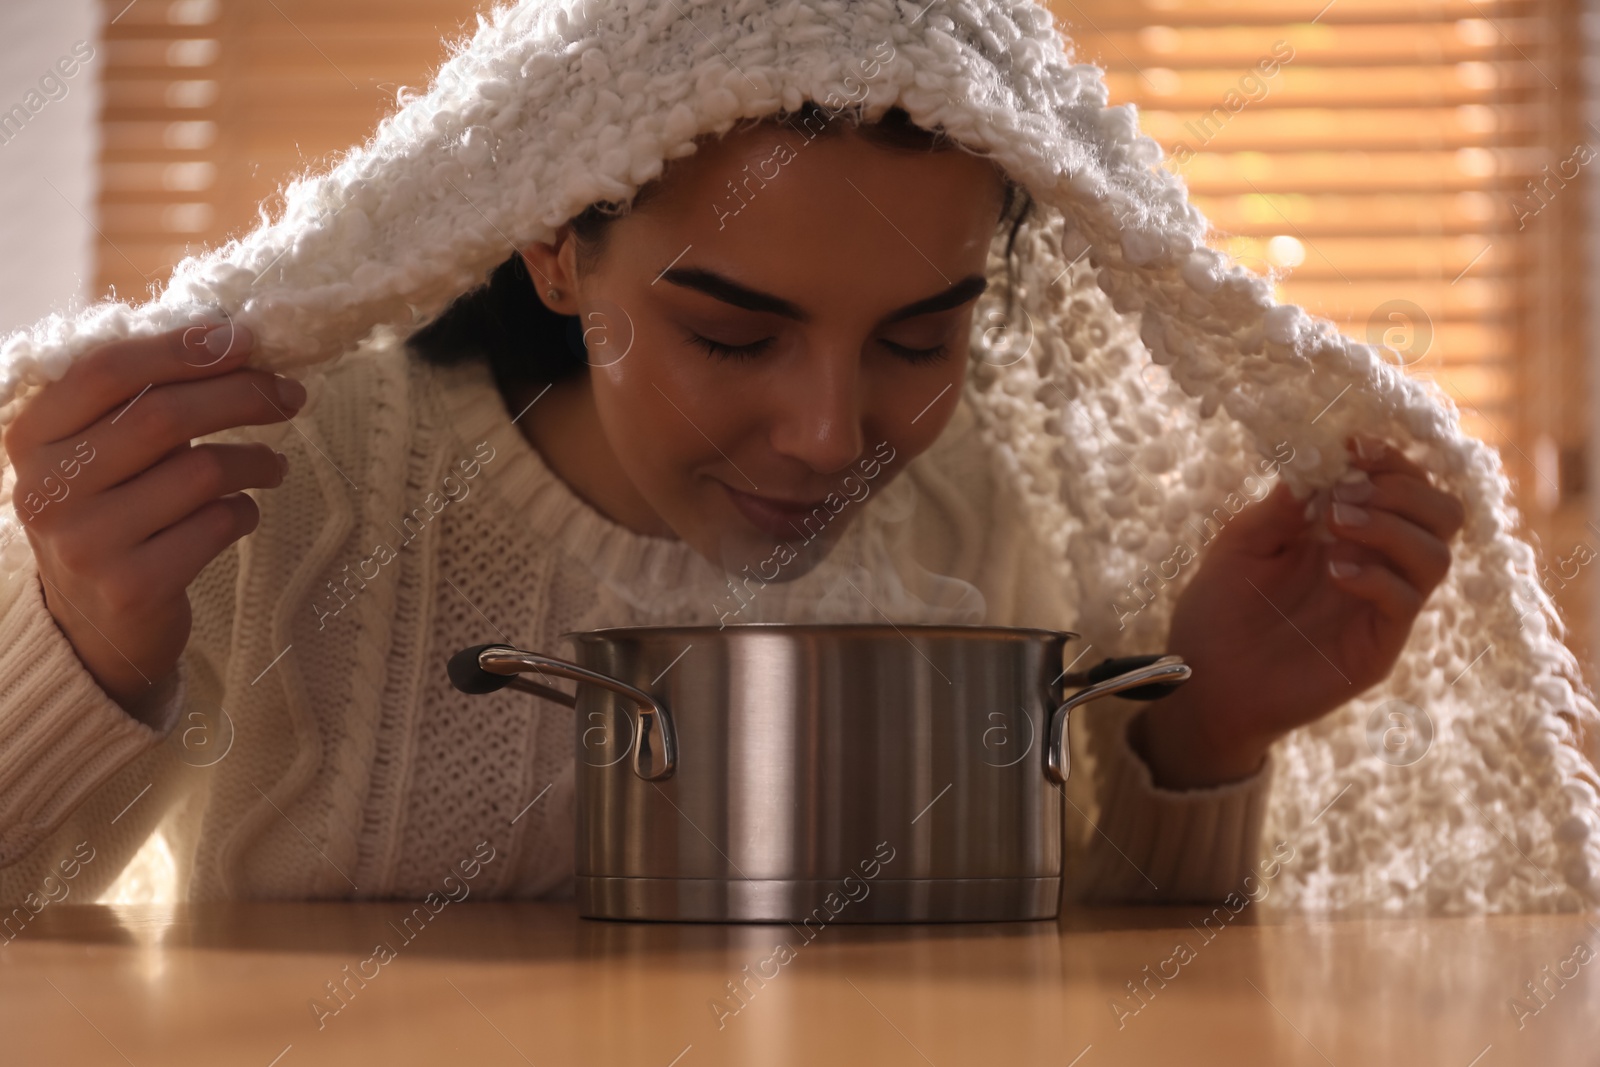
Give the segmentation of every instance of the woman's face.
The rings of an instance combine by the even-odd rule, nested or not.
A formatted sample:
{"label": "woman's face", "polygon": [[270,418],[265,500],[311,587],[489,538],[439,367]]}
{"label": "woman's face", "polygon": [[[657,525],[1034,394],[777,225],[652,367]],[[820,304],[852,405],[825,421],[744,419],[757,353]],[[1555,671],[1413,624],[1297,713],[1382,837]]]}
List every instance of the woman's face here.
{"label": "woman's face", "polygon": [[541,296],[556,312],[579,315],[591,364],[587,374],[552,389],[553,411],[530,413],[526,431],[562,476],[616,520],[642,533],[680,537],[702,555],[734,572],[749,564],[770,581],[795,579],[819,562],[863,505],[937,438],[957,403],[968,359],[969,326],[1004,198],[995,166],[960,149],[919,154],[876,147],[850,131],[809,141],[797,129],[767,124],[703,143],[697,153],[672,163],[658,196],[612,224],[600,261],[579,277],[571,232],[524,250]]}

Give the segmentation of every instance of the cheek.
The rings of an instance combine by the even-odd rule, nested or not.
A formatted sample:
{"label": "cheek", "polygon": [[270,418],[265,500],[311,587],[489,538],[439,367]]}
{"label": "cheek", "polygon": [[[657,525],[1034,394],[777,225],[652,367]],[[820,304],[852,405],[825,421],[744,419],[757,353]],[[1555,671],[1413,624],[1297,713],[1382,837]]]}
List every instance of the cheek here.
{"label": "cheek", "polygon": [[664,416],[672,413],[640,366],[597,368],[591,371],[591,383],[597,409],[609,443],[623,467],[635,475],[641,463],[648,467],[665,449],[669,449],[673,428]]}
{"label": "cheek", "polygon": [[[877,437],[893,446],[897,455],[896,467],[931,446],[945,427],[959,402],[969,358],[964,348],[937,363],[920,365],[909,364],[885,373],[879,388],[875,389],[874,404],[867,424],[878,428]],[[869,454],[880,441],[870,440],[865,443]]]}
{"label": "cheek", "polygon": [[650,492],[646,480],[668,483],[720,458],[713,442],[726,442],[737,406],[737,390],[730,393],[725,379],[698,365],[695,353],[674,351],[669,346],[639,338],[624,361],[592,371],[595,400],[613,448],[624,468],[633,476],[641,491]]}

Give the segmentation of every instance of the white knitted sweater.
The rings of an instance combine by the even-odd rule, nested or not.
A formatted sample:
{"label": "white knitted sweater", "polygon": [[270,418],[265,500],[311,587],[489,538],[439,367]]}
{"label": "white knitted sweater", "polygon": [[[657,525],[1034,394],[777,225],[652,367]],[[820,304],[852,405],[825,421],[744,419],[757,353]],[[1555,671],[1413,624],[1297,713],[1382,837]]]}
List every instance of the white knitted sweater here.
{"label": "white knitted sweater", "polygon": [[[1170,582],[1154,575],[1200,521],[1225,509],[1258,461],[1287,443],[1296,458],[1281,474],[1297,492],[1328,487],[1349,467],[1344,440],[1358,431],[1393,440],[1466,505],[1449,577],[1431,594],[1389,679],[1279,741],[1263,835],[1295,841],[1296,858],[1275,880],[1279,900],[1301,906],[1453,911],[1567,910],[1600,904],[1600,711],[1568,648],[1494,448],[1462,433],[1454,403],[1433,383],[1273,294],[1272,284],[1209,246],[1210,228],[1129,105],[1111,105],[1102,70],[1077,61],[1046,8],[1030,0],[516,0],[485,18],[421,94],[407,94],[369,140],[283,191],[283,213],[228,244],[184,260],[159,296],[136,306],[115,300],[43,321],[0,342],[0,417],[94,343],[188,325],[203,309],[244,320],[259,341],[259,364],[311,374],[383,328],[407,332],[429,321],[518,247],[552,239],[558,226],[598,200],[626,200],[704,138],[811,100],[874,120],[892,105],[993,160],[1032,195],[1034,209],[1010,250],[1019,285],[1010,291],[1002,234],[991,251],[990,288],[977,302],[965,400],[1049,566],[1087,639],[1108,655],[1158,651],[1191,567]],[[297,796],[324,760],[389,763],[397,755],[328,729],[318,750],[280,748],[267,780],[233,785],[221,810],[247,810],[245,832],[221,839],[196,872],[237,870],[255,834],[295,844],[254,790]],[[353,716],[419,684],[419,657],[379,670],[401,615],[377,615],[355,661],[385,688],[318,695]],[[324,576],[242,570],[237,596],[255,612],[306,594]],[[1395,709],[1430,729],[1424,757],[1398,765],[1385,747]],[[260,623],[269,657],[288,645],[294,622],[278,613]],[[0,529],[0,567],[27,566],[26,542]],[[348,780],[329,797],[343,819],[362,806]],[[307,736],[314,723],[280,714],[277,729]],[[7,704],[0,711],[13,726],[37,712]],[[271,673],[241,697],[254,708]],[[326,542],[305,542],[307,555],[328,560]],[[339,520],[319,532],[324,541],[347,535]],[[291,652],[315,660],[334,641]],[[254,656],[227,671],[260,671]],[[1135,609],[1153,582],[1160,595]]]}
{"label": "white knitted sweater", "polygon": [[[391,347],[324,378],[294,427],[230,431],[213,440],[269,440],[292,456],[286,484],[260,493],[261,527],[205,569],[191,588],[196,623],[178,672],[183,683],[153,729],[131,719],[96,687],[48,613],[32,569],[9,576],[0,606],[0,901],[18,903],[85,840],[96,852],[73,886],[83,900],[114,878],[151,830],[161,825],[177,864],[179,897],[352,898],[425,895],[484,839],[497,850],[476,888],[492,896],[571,893],[575,730],[571,710],[509,689],[483,697],[453,690],[443,664],[460,647],[498,640],[564,654],[564,631],[633,623],[718,623],[717,572],[681,541],[638,535],[608,520],[572,493],[519,433],[482,363],[434,369]],[[1137,704],[1112,699],[1079,713],[1067,827],[1071,894],[1113,899],[1222,897],[1252,869],[1272,767],[1223,788],[1178,792],[1156,789],[1121,729]],[[964,407],[933,447],[866,502],[827,563],[797,582],[766,587],[750,606],[775,619],[810,615],[839,569],[864,558],[878,538],[905,544],[932,573],[973,583],[990,623],[1060,627],[1072,620],[1063,589],[1039,580],[1044,561]],[[920,620],[899,609],[901,623],[952,617],[927,607]],[[876,611],[856,597],[862,622]],[[960,616],[978,622],[971,599]]]}

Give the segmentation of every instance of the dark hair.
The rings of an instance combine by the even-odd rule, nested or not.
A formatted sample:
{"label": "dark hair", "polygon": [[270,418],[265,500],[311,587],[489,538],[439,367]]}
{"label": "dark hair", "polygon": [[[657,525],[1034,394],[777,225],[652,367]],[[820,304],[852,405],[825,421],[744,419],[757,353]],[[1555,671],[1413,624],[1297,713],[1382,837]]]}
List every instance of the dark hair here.
{"label": "dark hair", "polygon": [[[541,301],[522,255],[516,251],[492,271],[486,283],[459,296],[438,317],[411,335],[407,343],[413,354],[427,362],[445,366],[479,358],[487,361],[502,392],[511,383],[541,385],[568,378],[587,366],[578,318],[553,312]],[[742,122],[733,133],[764,122],[783,122],[810,139],[840,128],[829,123],[840,116],[867,141],[881,147],[905,151],[967,150],[941,131],[916,126],[902,107],[892,107],[875,123],[863,123],[858,109],[832,111],[808,100],[798,110]],[[599,201],[568,221],[575,241],[578,272],[583,272],[603,254],[612,221],[660,196],[664,174],[643,185],[629,202]],[[1017,284],[1012,272],[1012,246],[1033,202],[1025,189],[1002,173],[1005,196],[1000,219],[1011,224],[1006,246],[1008,304]]]}

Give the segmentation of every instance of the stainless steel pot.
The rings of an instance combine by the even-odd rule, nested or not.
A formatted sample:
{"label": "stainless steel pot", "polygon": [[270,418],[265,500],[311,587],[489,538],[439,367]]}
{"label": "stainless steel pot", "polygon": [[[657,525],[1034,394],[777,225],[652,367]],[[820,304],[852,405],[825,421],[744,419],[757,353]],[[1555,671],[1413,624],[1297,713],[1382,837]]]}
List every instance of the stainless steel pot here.
{"label": "stainless steel pot", "polygon": [[[722,627],[623,627],[571,633],[576,663],[499,644],[465,648],[449,661],[450,679],[463,692],[483,694],[509,685],[576,709],[576,896],[580,915],[592,918],[806,923],[1030,920],[1056,917],[1062,873],[1062,785],[1069,774],[1068,724],[1074,707],[1109,694],[1155,700],[1188,678],[1191,669],[1175,656],[1130,657],[1073,674],[1063,670],[1064,654],[1077,635],[1053,630],[982,626],[745,624]],[[536,680],[540,676],[576,680],[577,698]]]}

